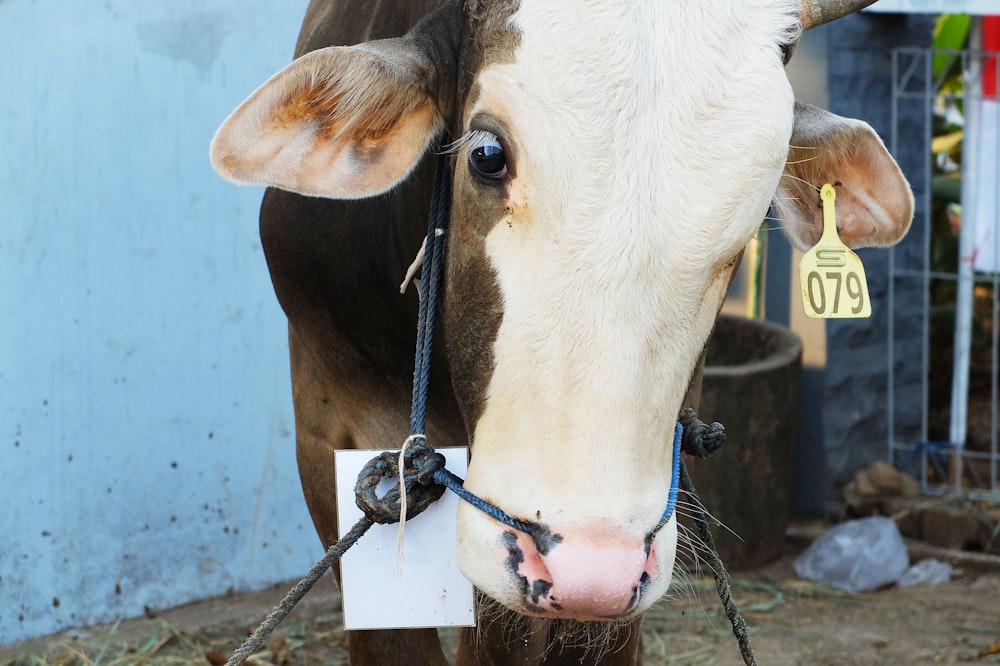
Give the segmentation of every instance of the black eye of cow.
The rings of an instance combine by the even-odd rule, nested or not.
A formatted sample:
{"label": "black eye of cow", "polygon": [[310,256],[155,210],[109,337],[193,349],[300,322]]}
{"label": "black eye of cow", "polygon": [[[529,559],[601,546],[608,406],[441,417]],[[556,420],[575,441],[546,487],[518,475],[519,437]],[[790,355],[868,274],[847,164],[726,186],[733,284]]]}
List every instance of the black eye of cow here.
{"label": "black eye of cow", "polygon": [[507,161],[503,148],[496,136],[487,132],[480,132],[471,144],[469,152],[469,165],[473,172],[483,178],[494,180],[504,178],[507,174]]}
{"label": "black eye of cow", "polygon": [[782,64],[787,66],[790,61],[798,44],[796,43],[784,43],[779,45],[781,50],[782,56]]}

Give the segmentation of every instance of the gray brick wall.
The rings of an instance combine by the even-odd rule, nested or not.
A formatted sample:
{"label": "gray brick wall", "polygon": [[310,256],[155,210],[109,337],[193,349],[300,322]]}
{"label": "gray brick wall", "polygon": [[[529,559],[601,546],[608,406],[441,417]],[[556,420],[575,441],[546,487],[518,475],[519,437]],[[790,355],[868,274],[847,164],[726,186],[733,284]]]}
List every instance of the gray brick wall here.
{"label": "gray brick wall", "polygon": [[[839,497],[839,489],[860,469],[887,456],[888,363],[895,362],[896,414],[912,423],[912,414],[919,413],[922,345],[920,321],[923,315],[923,291],[918,280],[896,280],[893,312],[887,304],[889,255],[887,250],[863,250],[859,253],[866,267],[874,313],[870,320],[831,320],[827,325],[827,363],[823,379],[824,410],[822,432],[829,497]],[[933,15],[863,14],[843,19],[830,26],[828,64],[830,111],[869,122],[891,148],[892,130],[892,48],[900,46],[930,47]],[[923,218],[926,187],[925,176],[930,153],[926,140],[923,104],[900,104],[895,155],[914,188],[917,204],[916,221]],[[917,223],[896,250],[896,265],[920,268],[926,241],[923,226]],[[888,317],[894,317],[896,327],[894,360],[888,359]]]}

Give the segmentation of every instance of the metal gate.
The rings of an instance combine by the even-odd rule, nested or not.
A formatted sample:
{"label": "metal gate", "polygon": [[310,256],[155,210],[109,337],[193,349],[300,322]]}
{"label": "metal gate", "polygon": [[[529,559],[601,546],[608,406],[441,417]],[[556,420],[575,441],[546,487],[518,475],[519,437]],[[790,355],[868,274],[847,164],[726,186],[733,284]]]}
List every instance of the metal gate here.
{"label": "metal gate", "polygon": [[[997,112],[998,53],[972,49],[959,52],[903,48],[893,50],[892,151],[904,140],[921,140],[931,147],[922,182],[913,182],[919,197],[914,228],[918,242],[891,251],[889,261],[888,461],[918,477],[925,492],[1000,502],[1000,446],[998,442],[998,399],[1000,395],[1000,214],[997,163],[1000,152],[1000,116]],[[923,117],[923,126],[913,126],[913,118]]]}

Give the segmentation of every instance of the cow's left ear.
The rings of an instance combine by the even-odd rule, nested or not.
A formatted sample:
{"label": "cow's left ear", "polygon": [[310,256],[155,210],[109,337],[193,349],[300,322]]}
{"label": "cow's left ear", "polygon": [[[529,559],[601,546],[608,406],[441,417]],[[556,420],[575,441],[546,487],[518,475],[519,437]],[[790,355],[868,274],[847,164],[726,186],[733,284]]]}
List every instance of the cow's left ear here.
{"label": "cow's left ear", "polygon": [[909,228],[913,217],[914,201],[908,182],[874,130],[866,123],[841,117],[812,106],[796,102],[794,127],[785,169],[776,194],[775,209],[781,219],[782,227],[792,242],[803,250],[817,243],[823,231],[823,213],[819,190],[826,183],[834,184],[837,193],[836,208],[839,234],[844,243],[853,248],[868,246],[889,246],[900,240]]}
{"label": "cow's left ear", "polygon": [[433,67],[410,39],[391,39],[350,47],[330,47],[307,53],[266,82],[232,113],[215,135],[209,154],[214,168],[225,177],[238,183],[267,185],[307,195],[349,199],[371,196],[384,192],[408,175],[443,124],[431,91]]}

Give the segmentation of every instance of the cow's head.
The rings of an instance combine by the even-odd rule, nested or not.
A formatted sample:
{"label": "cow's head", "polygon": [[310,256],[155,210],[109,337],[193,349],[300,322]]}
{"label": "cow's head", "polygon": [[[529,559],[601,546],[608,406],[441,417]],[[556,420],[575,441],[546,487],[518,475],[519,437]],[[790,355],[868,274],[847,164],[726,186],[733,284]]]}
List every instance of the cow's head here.
{"label": "cow's head", "polygon": [[831,18],[831,8],[801,7],[799,0],[600,2],[592,0],[469,0],[448,3],[404,38],[310,52],[271,79],[234,112],[213,141],[212,160],[219,172],[236,181],[271,185],[308,195],[338,198],[372,197],[399,185],[445,129],[455,138],[445,326],[454,385],[474,447],[466,487],[510,513],[548,527],[547,539],[517,534],[466,504],[459,511],[459,557],[464,572],[481,591],[520,613],[587,620],[628,617],[656,601],[669,585],[677,538],[676,518],[652,535],[667,502],[672,453],[669,443],[689,378],[711,330],[739,255],[777,196],[785,230],[799,246],[813,243],[821,231],[818,186],[836,183],[842,236],[853,246],[892,244],[907,230],[913,198],[896,164],[870,126],[795,104],[782,64],[804,26]]}

